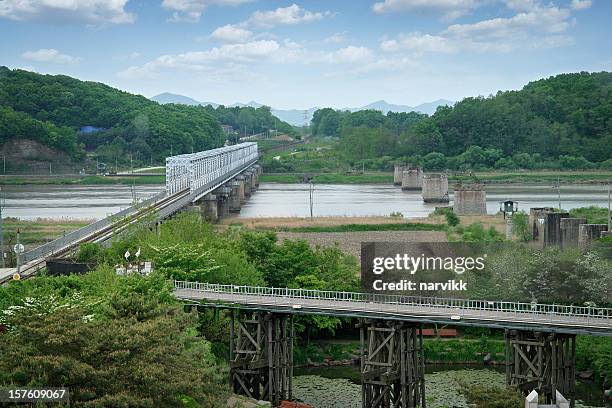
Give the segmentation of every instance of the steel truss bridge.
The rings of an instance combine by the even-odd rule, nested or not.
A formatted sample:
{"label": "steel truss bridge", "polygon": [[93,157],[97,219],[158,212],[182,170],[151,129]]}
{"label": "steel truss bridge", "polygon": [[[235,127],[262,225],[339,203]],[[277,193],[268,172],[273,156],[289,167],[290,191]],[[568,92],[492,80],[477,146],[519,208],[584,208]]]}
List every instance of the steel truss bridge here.
{"label": "steel truss bridge", "polygon": [[293,347],[293,316],[298,315],[329,315],[359,319],[361,347],[362,404],[363,408],[426,407],[423,353],[422,324],[443,324],[504,329],[506,342],[506,382],[527,393],[535,389],[551,404],[559,393],[575,404],[575,334],[612,336],[612,309],[561,305],[379,294],[210,284],[194,282],[174,281],[174,296],[192,305],[227,309],[230,313],[230,374],[233,391],[253,398],[271,401],[277,407],[283,399],[292,399]]}
{"label": "steel truss bridge", "polygon": [[[72,253],[84,242],[103,243],[126,231],[135,224],[146,222],[158,222],[171,216],[227,183],[254,166],[258,159],[257,143],[249,142],[206,151],[170,157],[166,158],[166,190],[148,199],[112,215],[31,250],[21,255],[20,277],[26,278],[35,274],[37,270],[45,266],[46,259]],[[17,268],[0,273],[0,284],[11,280]]]}

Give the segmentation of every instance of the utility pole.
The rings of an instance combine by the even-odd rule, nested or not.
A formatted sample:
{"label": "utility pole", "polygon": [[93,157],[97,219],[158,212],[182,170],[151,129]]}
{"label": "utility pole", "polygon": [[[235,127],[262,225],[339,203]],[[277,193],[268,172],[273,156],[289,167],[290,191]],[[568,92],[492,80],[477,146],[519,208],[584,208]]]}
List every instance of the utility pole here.
{"label": "utility pole", "polygon": [[5,268],[5,252],[4,247],[3,224],[3,210],[5,206],[5,204],[4,197],[0,186],[0,258],[1,258],[0,262],[0,266],[1,268]]}
{"label": "utility pole", "polygon": [[560,178],[558,175],[558,179],[556,184],[552,186],[554,190],[556,187],[558,194],[558,209],[560,212],[561,208],[561,195],[560,182]]}
{"label": "utility pole", "polygon": [[557,184],[558,190],[558,207],[560,211],[561,209],[561,195],[560,180],[560,176],[558,176]]}
{"label": "utility pole", "polygon": [[610,203],[612,200],[610,198],[610,182],[608,182],[608,231],[612,231],[612,206],[611,208]]}
{"label": "utility pole", "polygon": [[17,275],[20,275],[20,269],[21,265],[20,260],[21,249],[20,236],[20,230],[18,227],[17,231],[17,235],[16,252],[17,273]]}
{"label": "utility pole", "polygon": [[310,215],[311,221],[313,218],[313,195],[314,189],[313,178],[311,177],[309,181],[309,193],[310,211]]}

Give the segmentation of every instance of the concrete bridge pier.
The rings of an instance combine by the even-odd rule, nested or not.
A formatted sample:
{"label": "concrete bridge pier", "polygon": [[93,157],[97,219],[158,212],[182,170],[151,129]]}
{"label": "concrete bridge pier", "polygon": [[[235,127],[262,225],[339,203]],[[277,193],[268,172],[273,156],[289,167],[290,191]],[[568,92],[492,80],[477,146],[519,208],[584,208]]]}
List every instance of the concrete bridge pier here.
{"label": "concrete bridge pier", "polygon": [[601,238],[602,234],[608,230],[608,224],[586,224],[586,223],[579,226],[578,244],[580,248],[587,249],[591,245],[594,240]]}
{"label": "concrete bridge pier", "polygon": [[229,184],[230,189],[231,189],[229,197],[229,212],[239,213],[241,209],[240,194],[240,182],[236,181],[231,181]]}
{"label": "concrete bridge pier", "polygon": [[423,182],[423,172],[421,166],[415,166],[405,169],[402,173],[401,186],[402,190],[421,190]]}
{"label": "concrete bridge pier", "polygon": [[218,214],[217,197],[213,194],[209,193],[201,199],[202,203],[202,214],[205,220],[212,223],[216,222],[218,219]]}
{"label": "concrete bridge pier", "polygon": [[239,175],[233,180],[235,181],[239,184],[238,191],[238,195],[241,206],[242,205],[246,203],[245,184],[245,178],[243,175]]}
{"label": "concrete bridge pier", "polygon": [[479,183],[471,183],[469,184],[456,184],[454,187],[454,193],[453,210],[458,215],[487,215],[486,202],[486,193],[484,185]]}
{"label": "concrete bridge pier", "polygon": [[244,192],[246,198],[250,197],[252,190],[252,181],[251,174],[248,169],[246,171],[242,173],[242,175],[244,179]]}
{"label": "concrete bridge pier", "polygon": [[386,408],[395,407],[408,408],[419,407],[426,408],[425,393],[423,343],[421,330],[417,326],[402,322],[383,320],[361,320],[360,325],[362,393],[362,408]]}
{"label": "concrete bridge pier", "polygon": [[250,177],[250,183],[251,193],[255,192],[257,188],[257,170],[253,167],[252,167],[248,169],[248,177]]}
{"label": "concrete bridge pier", "polygon": [[259,177],[263,172],[263,168],[261,165],[257,164],[254,167],[256,171],[256,186],[259,187]]}
{"label": "concrete bridge pier", "polygon": [[578,247],[579,225],[588,223],[586,218],[562,218],[560,221],[561,243],[562,248]]}
{"label": "concrete bridge pier", "polygon": [[257,170],[254,165],[252,168],[251,166],[251,188],[252,186],[253,190],[257,190],[257,188],[259,185],[259,178],[257,172]]}
{"label": "concrete bridge pier", "polygon": [[570,400],[570,407],[575,407],[575,335],[571,334],[549,333],[513,330],[506,330],[505,336],[506,342],[506,384],[518,387],[526,395],[535,389],[538,394],[545,396],[545,402],[554,404],[559,393]]}
{"label": "concrete bridge pier", "polygon": [[429,174],[424,174],[422,182],[422,198],[425,203],[449,203],[448,184],[448,178],[446,174],[440,173],[431,173]]}
{"label": "concrete bridge pier", "polygon": [[281,400],[292,400],[293,348],[294,329],[292,315],[263,312],[235,312],[231,309],[230,336],[230,382],[234,393],[244,395],[254,399],[270,401],[273,406],[279,406]]}
{"label": "concrete bridge pier", "polygon": [[231,187],[222,186],[213,191],[217,199],[217,215],[219,219],[223,217],[229,216],[229,198],[231,191]]}

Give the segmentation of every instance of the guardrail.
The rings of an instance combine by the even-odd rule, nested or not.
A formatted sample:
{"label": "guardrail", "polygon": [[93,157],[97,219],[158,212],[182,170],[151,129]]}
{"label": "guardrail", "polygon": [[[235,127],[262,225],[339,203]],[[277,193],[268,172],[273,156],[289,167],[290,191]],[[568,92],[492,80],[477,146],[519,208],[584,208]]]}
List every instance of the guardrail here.
{"label": "guardrail", "polygon": [[135,214],[137,212],[153,204],[159,200],[165,197],[166,193],[162,192],[133,206],[129,207],[112,215],[69,233],[63,236],[24,253],[21,257],[23,263],[27,263],[37,259],[52,256],[56,251],[84,238],[100,230],[113,224],[118,219]]}
{"label": "guardrail", "polygon": [[[549,318],[555,316],[582,319],[587,318],[590,322],[594,319],[601,323],[612,325],[612,308],[604,308],[547,304],[449,298],[412,296],[350,292],[326,291],[303,289],[261,287],[226,285],[181,281],[174,280],[174,288],[213,293],[248,296],[261,296],[275,298],[304,299],[312,299],[326,301],[348,302],[389,305],[405,306],[455,309],[469,311],[498,312],[504,312],[520,314],[539,315]],[[373,305],[372,310],[376,310]]]}

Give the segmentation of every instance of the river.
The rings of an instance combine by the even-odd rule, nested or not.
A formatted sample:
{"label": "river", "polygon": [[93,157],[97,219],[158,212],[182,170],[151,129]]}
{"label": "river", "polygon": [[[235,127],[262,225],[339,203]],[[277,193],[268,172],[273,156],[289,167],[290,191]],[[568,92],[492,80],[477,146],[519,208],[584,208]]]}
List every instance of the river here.
{"label": "river", "polygon": [[[16,217],[24,219],[48,218],[53,219],[100,219],[130,205],[132,201],[131,187],[122,185],[25,185],[2,187],[6,200],[5,217]],[[401,212],[405,218],[426,217],[437,205],[423,203],[419,192],[406,192],[395,186],[382,184],[323,184],[314,186],[313,201],[313,216],[387,216],[394,212]],[[310,215],[309,188],[307,184],[262,183],[257,191],[243,207],[239,217],[306,217]],[[491,215],[499,210],[499,201],[510,199],[518,201],[519,209],[527,210],[531,207],[558,206],[557,191],[550,186],[517,184],[496,184],[487,186],[487,210]],[[561,185],[561,206],[565,209],[594,205],[607,207],[607,187],[603,185]],[[136,196],[141,200],[165,189],[162,185],[136,186]],[[450,198],[452,203],[453,195],[451,191]]]}

